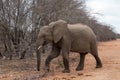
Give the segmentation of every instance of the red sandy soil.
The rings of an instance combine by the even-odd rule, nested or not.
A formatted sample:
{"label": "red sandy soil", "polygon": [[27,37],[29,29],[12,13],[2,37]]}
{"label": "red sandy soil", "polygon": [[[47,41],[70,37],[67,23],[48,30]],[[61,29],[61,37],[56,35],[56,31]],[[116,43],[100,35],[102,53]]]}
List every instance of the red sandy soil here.
{"label": "red sandy soil", "polygon": [[63,67],[61,57],[54,59],[51,63],[51,71],[49,73],[45,73],[41,68],[41,71],[36,71],[36,58],[31,59],[15,60],[0,60],[0,80],[120,80],[120,40],[113,40],[115,41],[102,42],[98,43],[98,47],[99,55],[102,61],[103,65],[103,67],[98,69],[95,68],[95,60],[92,55],[88,54],[86,57],[85,61],[85,65],[84,70],[80,71],[75,71],[75,69],[77,66],[79,60],[79,56],[76,52],[75,54],[73,53],[70,54],[70,68],[71,72],[69,73],[62,73]]}

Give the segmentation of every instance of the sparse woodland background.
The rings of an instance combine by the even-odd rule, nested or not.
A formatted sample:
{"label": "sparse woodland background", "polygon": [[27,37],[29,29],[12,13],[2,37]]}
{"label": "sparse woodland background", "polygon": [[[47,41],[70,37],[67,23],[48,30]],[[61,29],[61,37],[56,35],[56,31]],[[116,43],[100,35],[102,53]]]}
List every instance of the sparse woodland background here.
{"label": "sparse woodland background", "polygon": [[96,18],[91,16],[91,15],[86,9],[85,0],[0,0],[0,57],[4,57],[3,56],[10,58],[8,59],[17,58],[24,58],[25,54],[28,57],[32,57],[34,52],[35,52],[35,44],[37,36],[38,33],[40,28],[45,25],[48,25],[50,22],[55,21],[59,19],[62,19],[66,21],[71,24],[76,23],[83,23],[91,27],[95,33],[98,41],[102,41],[113,40],[120,36],[120,35],[115,33],[111,25],[107,24],[108,25],[100,23],[99,23]]}

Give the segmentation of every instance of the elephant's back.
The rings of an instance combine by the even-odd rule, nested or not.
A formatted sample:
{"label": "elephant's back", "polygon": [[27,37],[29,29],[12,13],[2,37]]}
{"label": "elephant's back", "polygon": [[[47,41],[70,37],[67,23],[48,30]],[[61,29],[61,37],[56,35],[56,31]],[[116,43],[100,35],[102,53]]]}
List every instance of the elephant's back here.
{"label": "elephant's back", "polygon": [[76,53],[76,51],[81,52],[90,52],[91,50],[90,49],[91,43],[95,42],[95,40],[96,38],[94,33],[91,28],[90,28],[86,25],[81,24],[77,24],[71,25],[69,23],[68,27],[71,34],[72,39],[71,50],[71,51],[75,51]]}
{"label": "elephant's back", "polygon": [[95,36],[95,35],[91,28],[86,25],[82,24],[68,24],[68,27],[72,35],[75,35],[80,37],[84,37],[84,35],[87,39],[90,38],[94,38]]}

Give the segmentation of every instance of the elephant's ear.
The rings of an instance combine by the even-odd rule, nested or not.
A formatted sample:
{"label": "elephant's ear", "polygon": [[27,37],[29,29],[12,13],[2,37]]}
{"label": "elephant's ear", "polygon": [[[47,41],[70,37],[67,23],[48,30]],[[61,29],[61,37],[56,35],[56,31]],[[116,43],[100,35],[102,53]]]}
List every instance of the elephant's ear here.
{"label": "elephant's ear", "polygon": [[54,43],[56,43],[61,40],[63,36],[64,36],[68,29],[67,24],[66,22],[62,20],[59,20],[51,24],[53,29],[53,37]]}

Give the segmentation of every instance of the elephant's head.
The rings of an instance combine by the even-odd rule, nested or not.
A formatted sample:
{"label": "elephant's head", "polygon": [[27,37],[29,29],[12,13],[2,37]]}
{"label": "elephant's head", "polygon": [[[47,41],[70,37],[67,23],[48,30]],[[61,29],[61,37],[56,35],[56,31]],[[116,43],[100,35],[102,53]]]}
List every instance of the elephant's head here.
{"label": "elephant's head", "polygon": [[52,22],[47,26],[41,28],[39,34],[38,33],[37,46],[37,69],[39,72],[40,60],[41,62],[40,57],[41,56],[39,52],[40,50],[40,48],[41,50],[43,46],[48,43],[54,43],[52,44],[57,43],[63,38],[63,35],[64,37],[67,33],[68,35],[68,30],[67,23],[66,22],[62,20],[57,20],[59,21]]}

